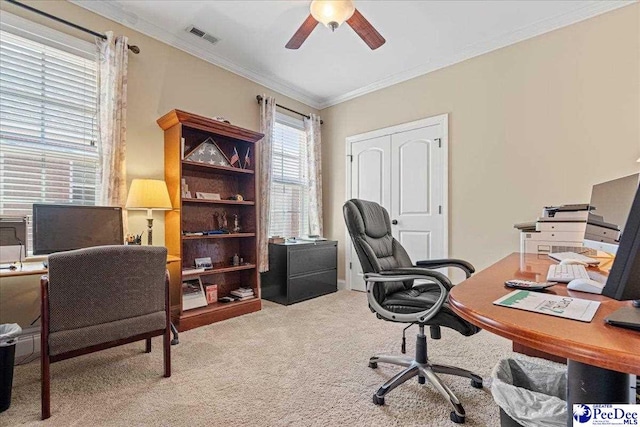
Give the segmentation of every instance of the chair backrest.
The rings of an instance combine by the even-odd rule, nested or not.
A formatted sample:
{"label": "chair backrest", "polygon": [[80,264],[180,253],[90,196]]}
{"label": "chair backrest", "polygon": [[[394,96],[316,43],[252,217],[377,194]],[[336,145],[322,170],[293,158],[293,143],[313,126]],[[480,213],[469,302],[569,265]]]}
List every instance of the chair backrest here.
{"label": "chair backrest", "polygon": [[166,293],[165,277],[167,249],[163,247],[118,245],[120,246],[101,246],[51,254],[48,261],[49,273],[49,306],[50,332],[81,328],[144,315],[166,310]]}
{"label": "chair backrest", "polygon": [[[406,251],[392,235],[390,219],[387,210],[375,202],[356,199],[351,199],[343,205],[343,212],[346,224],[364,273],[376,273],[387,270],[412,266],[412,262]],[[384,285],[385,295],[410,287],[412,281],[387,283]],[[375,299],[379,299],[377,294]]]}

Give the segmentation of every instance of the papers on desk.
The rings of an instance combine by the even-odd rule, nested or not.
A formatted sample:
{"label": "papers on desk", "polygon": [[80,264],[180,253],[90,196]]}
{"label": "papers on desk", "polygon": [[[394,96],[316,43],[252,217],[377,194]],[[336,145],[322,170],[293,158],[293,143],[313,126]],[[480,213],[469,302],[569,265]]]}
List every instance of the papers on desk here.
{"label": "papers on desk", "polygon": [[601,302],[599,302],[568,297],[569,296],[559,296],[536,292],[521,290],[516,290],[492,302],[497,305],[561,317],[586,322],[591,322]]}

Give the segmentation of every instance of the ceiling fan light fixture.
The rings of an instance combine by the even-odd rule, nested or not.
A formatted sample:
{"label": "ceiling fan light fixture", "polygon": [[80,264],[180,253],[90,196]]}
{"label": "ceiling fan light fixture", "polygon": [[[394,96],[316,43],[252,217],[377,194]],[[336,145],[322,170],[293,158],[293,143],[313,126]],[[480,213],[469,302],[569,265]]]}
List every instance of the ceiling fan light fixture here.
{"label": "ceiling fan light fixture", "polygon": [[310,7],[310,12],[314,19],[322,23],[333,31],[350,18],[355,13],[355,7],[352,0],[312,0]]}

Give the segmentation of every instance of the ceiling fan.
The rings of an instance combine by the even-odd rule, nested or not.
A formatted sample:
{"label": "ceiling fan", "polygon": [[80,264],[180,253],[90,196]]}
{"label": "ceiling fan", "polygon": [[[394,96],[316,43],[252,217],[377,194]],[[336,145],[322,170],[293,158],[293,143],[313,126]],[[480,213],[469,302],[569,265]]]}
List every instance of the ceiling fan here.
{"label": "ceiling fan", "polygon": [[352,0],[312,0],[310,6],[310,14],[289,41],[285,47],[289,49],[298,49],[303,43],[315,28],[320,21],[334,32],[342,23],[346,22],[373,51],[383,45],[386,41],[380,34],[355,7]]}

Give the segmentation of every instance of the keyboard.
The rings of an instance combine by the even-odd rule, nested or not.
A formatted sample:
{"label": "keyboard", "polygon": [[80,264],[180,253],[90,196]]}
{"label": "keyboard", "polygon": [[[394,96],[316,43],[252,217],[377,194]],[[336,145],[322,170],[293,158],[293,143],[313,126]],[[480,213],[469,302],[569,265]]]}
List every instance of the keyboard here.
{"label": "keyboard", "polygon": [[547,276],[547,281],[551,281],[567,283],[575,279],[590,279],[587,273],[586,268],[582,265],[573,265],[569,264],[565,265],[556,265],[550,265]]}
{"label": "keyboard", "polygon": [[560,261],[567,259],[573,259],[581,261],[591,265],[596,265],[601,264],[599,260],[588,257],[578,253],[572,252],[558,252],[556,253],[551,253],[547,256],[555,260]]}

